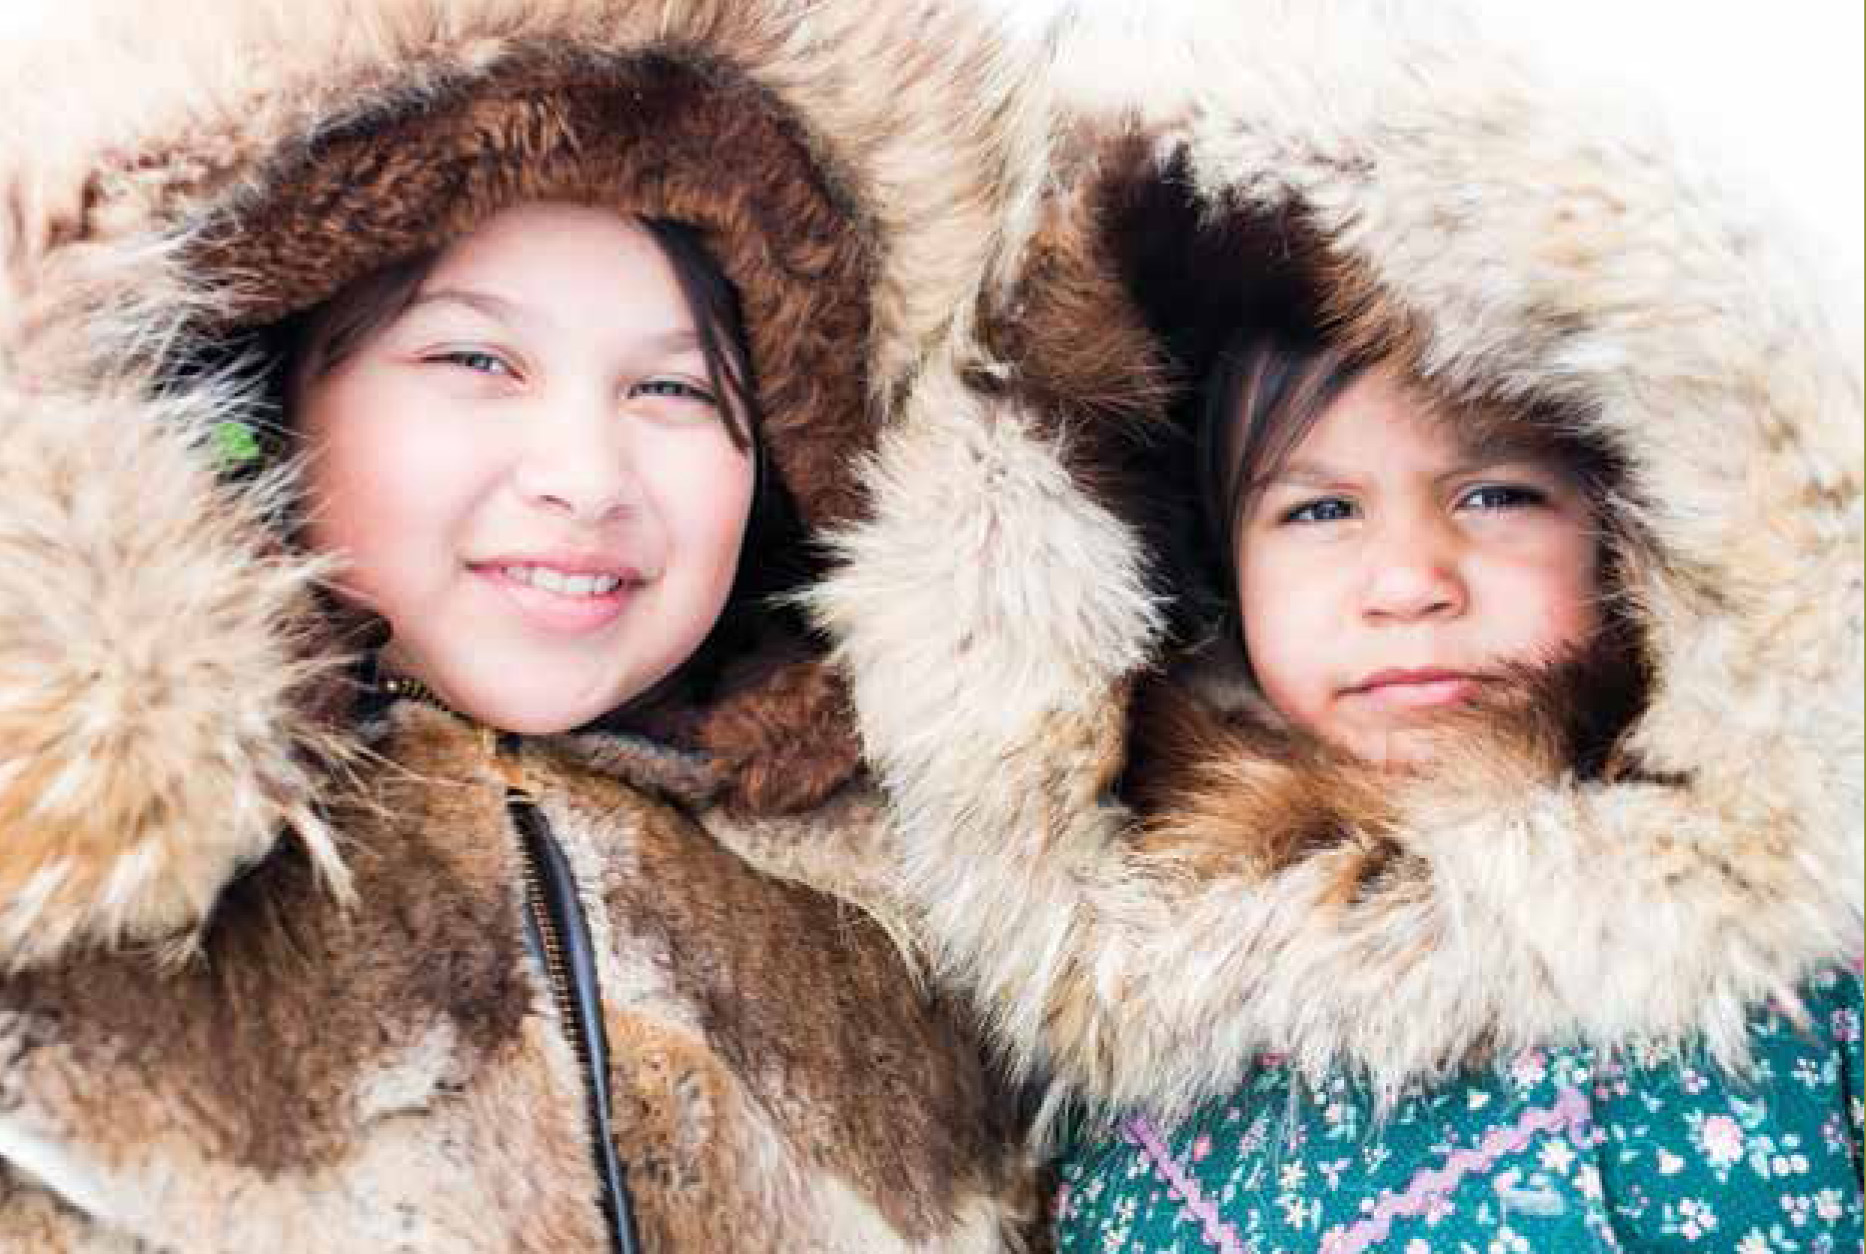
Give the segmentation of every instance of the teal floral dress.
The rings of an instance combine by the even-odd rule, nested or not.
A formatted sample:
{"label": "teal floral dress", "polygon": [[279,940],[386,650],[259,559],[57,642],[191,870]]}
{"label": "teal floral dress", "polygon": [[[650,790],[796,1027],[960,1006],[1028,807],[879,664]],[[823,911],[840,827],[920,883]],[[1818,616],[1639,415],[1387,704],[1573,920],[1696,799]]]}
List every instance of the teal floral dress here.
{"label": "teal floral dress", "polygon": [[1547,1251],[1735,1251],[1739,1254],[1857,1254],[1862,1248],[1861,981],[1857,969],[1824,972],[1804,989],[1805,1019],[1768,1006],[1752,1015],[1753,1071],[1729,1077],[1694,1050],[1604,1052],[1582,1047],[1532,1050],[1439,1086],[1409,1093],[1378,1122],[1366,1093],[1344,1077],[1318,1088],[1300,1084],[1276,1058],[1266,1058],[1238,1091],[1168,1128],[1136,1115],[1109,1129],[1080,1128],[1063,1154],[1055,1210],[1061,1254],[1201,1254],[1274,1254],[1319,1251],[1323,1254],[1524,1254]]}

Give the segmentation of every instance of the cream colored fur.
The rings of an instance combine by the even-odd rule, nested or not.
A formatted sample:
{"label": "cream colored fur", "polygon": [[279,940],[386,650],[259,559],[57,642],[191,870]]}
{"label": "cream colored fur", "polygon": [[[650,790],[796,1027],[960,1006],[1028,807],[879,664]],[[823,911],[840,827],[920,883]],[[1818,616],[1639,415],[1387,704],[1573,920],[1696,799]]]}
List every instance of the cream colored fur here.
{"label": "cream colored fur", "polygon": [[1833,295],[1772,223],[1632,117],[1610,116],[1435,22],[1422,36],[1392,7],[1258,5],[1207,13],[1194,44],[1163,18],[1168,73],[1147,73],[1156,28],[1132,25],[1133,9],[1076,7],[1049,32],[1059,132],[1072,140],[1055,173],[1058,216],[1093,176],[1100,147],[1133,126],[1163,155],[1180,150],[1213,206],[1302,205],[1340,253],[1371,273],[1383,301],[1422,331],[1422,368],[1446,391],[1550,396],[1583,405],[1631,460],[1627,520],[1651,541],[1631,589],[1660,670],[1634,746],[1652,768],[1687,773],[1684,786],[1544,784],[1503,762],[1461,763],[1399,803],[1398,844],[1421,873],[1331,906],[1329,853],[1270,878],[1213,868],[1214,844],[1136,855],[1126,814],[1103,795],[1120,755],[1124,686],[1158,646],[1137,538],[1065,472],[1060,446],[1012,403],[984,403],[931,371],[871,470],[878,514],[840,539],[850,565],[816,601],[852,672],[867,745],[896,803],[905,868],[947,975],[973,991],[1015,1059],[1098,1099],[1176,1109],[1233,1086],[1256,1050],[1292,1051],[1308,1067],[1358,1066],[1386,1088],[1455,1064],[1475,1048],[1565,1038],[1613,1044],[1699,1035],[1734,1062],[1744,1007],[1788,992],[1811,965],[1858,956],[1862,913],[1861,522],[1862,436],[1859,346],[1836,330]]}
{"label": "cream colored fur", "polygon": [[232,868],[265,852],[283,829],[305,842],[336,886],[345,884],[338,848],[315,809],[316,793],[337,750],[314,724],[292,719],[294,694],[317,670],[291,647],[306,625],[307,562],[264,556],[258,512],[212,484],[202,447],[209,419],[198,404],[155,405],[120,393],[77,397],[8,391],[0,384],[0,764],[0,954],[9,965],[44,960],[78,939],[152,939],[189,926],[205,914]]}

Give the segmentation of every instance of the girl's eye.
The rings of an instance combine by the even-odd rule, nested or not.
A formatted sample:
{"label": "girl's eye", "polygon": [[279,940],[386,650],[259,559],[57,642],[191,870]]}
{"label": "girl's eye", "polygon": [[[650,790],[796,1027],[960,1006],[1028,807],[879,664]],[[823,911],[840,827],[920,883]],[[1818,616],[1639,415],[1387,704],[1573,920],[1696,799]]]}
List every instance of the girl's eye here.
{"label": "girl's eye", "polygon": [[1281,514],[1279,521],[1284,524],[1311,524],[1346,520],[1354,516],[1355,508],[1347,499],[1330,497],[1308,501],[1286,510]]}
{"label": "girl's eye", "polygon": [[428,362],[456,366],[474,373],[515,377],[517,373],[514,367],[504,358],[495,353],[483,350],[462,349],[444,351],[422,359]]}
{"label": "girl's eye", "polygon": [[1472,488],[1463,495],[1458,503],[1460,507],[1487,511],[1526,508],[1546,503],[1547,495],[1539,489],[1519,485],[1493,484]]}
{"label": "girl's eye", "polygon": [[668,378],[655,378],[634,383],[629,390],[629,395],[661,397],[690,402],[718,409],[718,401],[712,392],[706,388],[685,380]]}

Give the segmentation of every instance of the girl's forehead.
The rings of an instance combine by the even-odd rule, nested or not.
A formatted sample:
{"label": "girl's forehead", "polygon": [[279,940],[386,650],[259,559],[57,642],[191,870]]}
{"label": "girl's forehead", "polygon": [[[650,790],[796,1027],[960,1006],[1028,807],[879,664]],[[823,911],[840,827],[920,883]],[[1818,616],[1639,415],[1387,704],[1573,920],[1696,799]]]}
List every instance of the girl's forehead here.
{"label": "girl's forehead", "polygon": [[1446,409],[1402,378],[1392,366],[1376,365],[1358,375],[1324,405],[1314,421],[1289,450],[1289,461],[1318,456],[1333,461],[1359,462],[1384,459],[1397,450],[1451,455],[1464,452],[1469,442]]}
{"label": "girl's forehead", "polygon": [[1391,365],[1380,364],[1359,375],[1335,398],[1290,452],[1290,461],[1309,455],[1324,455],[1333,460],[1380,463],[1399,453],[1459,464],[1522,462],[1562,469],[1573,459],[1563,451],[1559,437],[1524,412],[1498,403],[1447,403]]}
{"label": "girl's forehead", "polygon": [[562,290],[564,274],[586,273],[596,281],[634,273],[649,281],[669,267],[648,232],[634,219],[607,211],[555,204],[527,204],[503,210],[441,249],[426,285],[445,286],[460,278],[495,276],[504,284],[529,291],[536,298]]}
{"label": "girl's forehead", "polygon": [[582,339],[621,335],[633,344],[641,340],[694,342],[693,320],[672,265],[652,235],[638,221],[610,211],[544,203],[505,210],[444,250],[417,290],[409,311],[452,308],[493,320],[513,328]]}

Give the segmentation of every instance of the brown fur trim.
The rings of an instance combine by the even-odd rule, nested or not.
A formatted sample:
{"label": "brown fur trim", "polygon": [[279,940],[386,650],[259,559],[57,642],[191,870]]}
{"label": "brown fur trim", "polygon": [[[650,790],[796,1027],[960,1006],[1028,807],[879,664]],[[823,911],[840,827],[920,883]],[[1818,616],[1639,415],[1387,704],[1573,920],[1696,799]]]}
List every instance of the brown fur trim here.
{"label": "brown fur trim", "polygon": [[629,1095],[644,1126],[667,1131],[641,1147],[650,1178],[665,1184],[692,1216],[707,1213],[697,1190],[714,1187],[722,1163],[701,1161],[695,1141],[735,1103],[762,1113],[813,1165],[847,1182],[900,1232],[928,1242],[951,1228],[969,1195],[1011,1196],[1011,1183],[1030,1168],[1014,1148],[1015,1104],[995,1083],[957,1012],[910,977],[888,935],[857,908],[753,870],[689,818],[604,780],[573,781],[562,804],[565,828],[587,828],[596,848],[633,848],[629,872],[605,871],[601,893],[618,950],[666,954],[657,965],[682,1003],[694,1007],[711,1057],[703,1060],[669,1034],[643,1036],[648,1069],[668,1073],[661,1082],[638,1076]]}
{"label": "brown fur trim", "polygon": [[846,517],[855,506],[849,463],[870,441],[862,352],[867,343],[867,294],[874,281],[873,244],[832,187],[783,107],[732,70],[678,49],[621,59],[544,50],[513,58],[476,78],[445,84],[332,128],[258,180],[260,185],[211,219],[188,260],[205,283],[226,289],[225,318],[242,325],[264,324],[316,304],[362,273],[448,243],[503,207],[529,199],[563,199],[696,224],[741,293],[770,454],[812,526]]}
{"label": "brown fur trim", "polygon": [[[361,911],[353,915],[329,896],[296,846],[283,845],[228,887],[186,961],[163,970],[146,949],[90,954],[4,984],[6,1011],[64,1025],[45,1065],[81,1067],[95,1077],[137,1077],[134,1101],[114,1082],[72,1091],[63,1116],[101,1144],[157,1138],[180,1120],[209,1159],[268,1174],[328,1168],[356,1135],[356,1083],[442,1026],[460,1053],[454,1065],[467,1070],[509,1046],[534,998],[507,890],[517,874],[509,836],[486,822],[504,815],[499,790],[432,786],[390,769],[380,806],[340,816]],[[421,761],[420,767],[446,769],[446,762]]]}
{"label": "brown fur trim", "polygon": [[[696,224],[741,293],[768,454],[809,525],[832,524],[857,508],[852,468],[873,437],[866,396],[867,299],[875,275],[871,243],[780,105],[725,66],[672,49],[617,59],[543,50],[350,120],[274,170],[240,201],[211,222],[190,256],[205,282],[227,289],[223,318],[235,324],[265,323],[316,303],[371,268],[444,244],[506,205],[528,199],[565,199]],[[732,772],[735,804],[748,811],[787,812],[810,807],[851,776],[859,757],[850,715],[817,663],[804,656],[785,667],[764,665],[762,690],[743,689],[720,711],[700,711],[701,746],[717,752]]]}
{"label": "brown fur trim", "polygon": [[853,779],[861,769],[861,748],[844,680],[831,664],[816,656],[820,646],[773,620],[705,685],[699,675],[671,685],[645,705],[616,714],[609,725],[708,758],[704,784],[670,759],[649,767],[650,773],[673,774],[665,779],[642,778],[642,785],[693,804],[722,801],[737,818],[777,817],[799,814],[820,804]]}
{"label": "brown fur trim", "polygon": [[718,758],[731,779],[727,807],[740,816],[797,814],[814,808],[855,777],[861,767],[861,750],[845,681],[828,662],[811,660],[783,666],[755,688],[717,703],[703,716],[698,742]]}
{"label": "brown fur trim", "polygon": [[716,763],[705,756],[676,746],[617,731],[601,731],[554,738],[552,745],[569,759],[593,771],[668,800],[687,809],[701,809],[719,795],[723,777]]}
{"label": "brown fur trim", "polygon": [[[1238,716],[1227,718],[1164,680],[1142,683],[1134,701],[1128,768],[1122,786],[1124,797],[1144,823],[1137,847],[1157,854],[1203,848],[1188,865],[1205,876],[1219,871],[1268,880],[1319,852],[1354,842],[1363,847],[1365,862],[1356,868],[1356,880],[1396,852],[1387,834],[1395,817],[1383,781],[1305,735]],[[1220,852],[1209,847],[1210,834],[1217,829],[1234,833]]]}
{"label": "brown fur trim", "polygon": [[[1166,433],[1161,424],[1176,379],[1173,365],[1122,282],[1121,269],[1106,222],[1109,197],[1126,184],[1112,175],[1056,196],[1043,223],[1028,244],[1017,282],[1006,304],[985,309],[979,333],[989,354],[1009,369],[1003,380],[979,373],[968,380],[982,395],[1006,397],[1026,408],[1036,419],[1037,429],[1056,442],[1062,461],[1093,499],[1131,518],[1145,508],[1144,485],[1132,469],[1153,459]],[[1105,159],[1108,166],[1125,171],[1142,156],[1119,147]]]}

